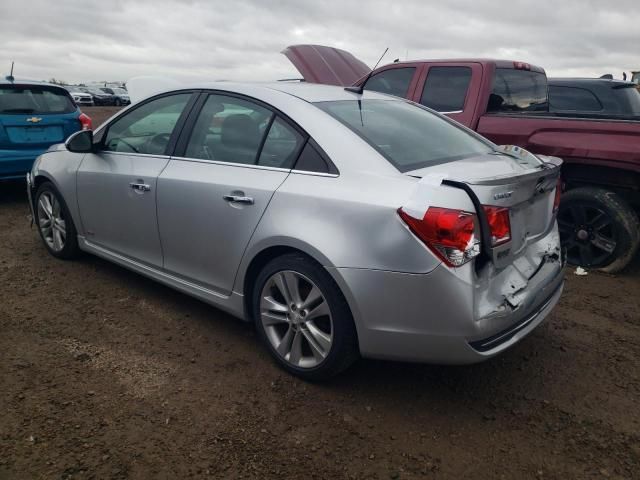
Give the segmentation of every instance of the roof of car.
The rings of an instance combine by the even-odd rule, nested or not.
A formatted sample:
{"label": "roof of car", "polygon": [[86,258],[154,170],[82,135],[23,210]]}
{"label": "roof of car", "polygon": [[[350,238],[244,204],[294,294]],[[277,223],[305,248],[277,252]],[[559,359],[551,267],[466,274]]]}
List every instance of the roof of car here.
{"label": "roof of car", "polygon": [[62,86],[46,82],[28,79],[16,77],[14,77],[11,81],[9,76],[2,76],[0,79],[0,84],[5,85],[9,84],[26,85],[35,85],[55,87],[63,88]]}
{"label": "roof of car", "polygon": [[482,58],[452,58],[450,59],[419,59],[393,62],[379,67],[376,70],[380,69],[389,65],[408,65],[418,63],[441,63],[445,64],[466,63],[477,63],[487,65],[494,65],[498,68],[505,68],[516,69],[516,64],[525,64],[529,66],[529,70],[539,73],[545,73],[545,71],[542,67],[526,62],[500,59]]}
{"label": "roof of car", "polygon": [[567,78],[552,78],[548,78],[548,84],[554,84],[559,85],[561,84],[566,85],[570,85],[574,86],[582,84],[586,86],[587,85],[599,84],[612,86],[623,85],[636,86],[633,82],[626,81],[618,79],[594,78],[579,77]]}

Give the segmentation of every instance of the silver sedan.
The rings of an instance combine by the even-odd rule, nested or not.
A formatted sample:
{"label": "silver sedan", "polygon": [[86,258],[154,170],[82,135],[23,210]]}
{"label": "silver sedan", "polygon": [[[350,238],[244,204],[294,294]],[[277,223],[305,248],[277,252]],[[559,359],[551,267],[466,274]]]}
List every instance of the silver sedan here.
{"label": "silver sedan", "polygon": [[558,302],[563,286],[562,263],[556,219],[559,196],[559,159],[534,156],[516,147],[499,147],[443,116],[405,100],[371,92],[360,93],[336,87],[305,84],[236,84],[214,83],[167,91],[143,100],[118,113],[97,130],[79,132],[64,144],[53,147],[36,161],[28,180],[33,215],[45,247],[53,256],[68,260],[84,250],[199,298],[255,325],[269,352],[284,369],[307,379],[324,379],[345,369],[359,357],[456,364],[478,362],[500,353],[530,333]]}

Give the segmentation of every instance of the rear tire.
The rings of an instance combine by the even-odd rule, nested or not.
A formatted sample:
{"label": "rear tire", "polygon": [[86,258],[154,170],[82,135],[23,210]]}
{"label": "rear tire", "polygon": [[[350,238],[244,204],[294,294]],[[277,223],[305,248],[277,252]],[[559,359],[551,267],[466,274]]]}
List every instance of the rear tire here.
{"label": "rear tire", "polygon": [[114,103],[115,106],[121,106],[122,104],[121,100],[120,99],[116,99]]}
{"label": "rear tire", "polygon": [[594,187],[581,187],[569,191],[562,196],[558,216],[558,222],[563,246],[567,248],[567,260],[570,264],[597,269],[609,273],[621,272],[632,260],[640,244],[640,221],[635,211],[615,193]]}
{"label": "rear tire", "polygon": [[71,259],[77,257],[80,251],[78,245],[76,229],[69,211],[63,198],[51,182],[44,182],[37,190],[34,200],[34,221],[44,245],[52,256],[62,259]]}
{"label": "rear tire", "polygon": [[359,356],[356,330],[348,304],[334,280],[322,266],[302,254],[292,253],[274,259],[267,263],[257,276],[253,287],[251,303],[253,318],[259,335],[274,359],[285,370],[306,380],[313,381],[328,379],[348,368]]}

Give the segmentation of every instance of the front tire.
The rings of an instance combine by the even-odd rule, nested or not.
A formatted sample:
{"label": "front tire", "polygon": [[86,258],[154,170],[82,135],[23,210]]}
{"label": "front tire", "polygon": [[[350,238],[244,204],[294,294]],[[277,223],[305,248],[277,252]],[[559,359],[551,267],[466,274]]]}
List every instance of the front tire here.
{"label": "front tire", "polygon": [[269,262],[257,276],[252,293],[252,313],[259,335],[276,362],[287,371],[306,380],[314,381],[326,379],[336,375],[351,365],[359,356],[356,331],[349,307],[336,283],[322,266],[302,254],[285,254]]}
{"label": "front tire", "polygon": [[562,243],[567,249],[567,260],[570,264],[597,269],[609,273],[620,272],[631,262],[640,244],[640,221],[635,211],[615,193],[594,187],[582,187],[567,191],[562,197],[558,217],[558,221]]}
{"label": "front tire", "polygon": [[51,182],[44,182],[37,190],[34,203],[35,222],[44,245],[51,255],[61,259],[71,259],[77,257],[79,250],[77,239],[77,232],[71,216],[64,200]]}

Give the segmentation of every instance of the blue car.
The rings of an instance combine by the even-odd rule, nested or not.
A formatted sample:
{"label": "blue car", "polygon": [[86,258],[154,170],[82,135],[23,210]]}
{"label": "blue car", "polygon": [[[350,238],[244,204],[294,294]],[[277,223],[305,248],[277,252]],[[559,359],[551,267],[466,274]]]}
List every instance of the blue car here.
{"label": "blue car", "polygon": [[91,129],[91,119],[80,111],[67,90],[59,86],[42,82],[16,80],[9,76],[0,80],[0,180],[18,178],[24,178],[25,174],[30,171],[34,160],[51,146],[65,141],[71,134],[82,129]]}

